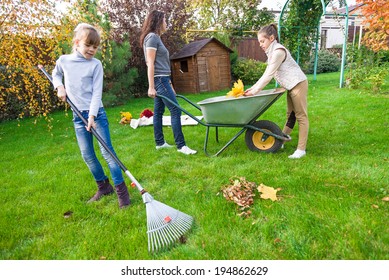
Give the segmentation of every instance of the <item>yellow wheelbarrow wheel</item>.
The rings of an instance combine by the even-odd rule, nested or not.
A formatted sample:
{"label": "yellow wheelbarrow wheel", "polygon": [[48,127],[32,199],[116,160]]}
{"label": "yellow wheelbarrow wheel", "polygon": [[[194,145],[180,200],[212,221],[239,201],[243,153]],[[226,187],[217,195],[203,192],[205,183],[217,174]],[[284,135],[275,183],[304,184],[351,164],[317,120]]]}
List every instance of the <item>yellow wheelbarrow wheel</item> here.
{"label": "yellow wheelbarrow wheel", "polygon": [[269,153],[278,151],[282,145],[282,141],[270,135],[266,134],[266,132],[270,132],[277,135],[283,135],[281,129],[274,123],[270,121],[265,120],[261,120],[253,123],[252,125],[264,131],[264,133],[260,131],[252,129],[247,129],[245,137],[246,144],[250,150]]}

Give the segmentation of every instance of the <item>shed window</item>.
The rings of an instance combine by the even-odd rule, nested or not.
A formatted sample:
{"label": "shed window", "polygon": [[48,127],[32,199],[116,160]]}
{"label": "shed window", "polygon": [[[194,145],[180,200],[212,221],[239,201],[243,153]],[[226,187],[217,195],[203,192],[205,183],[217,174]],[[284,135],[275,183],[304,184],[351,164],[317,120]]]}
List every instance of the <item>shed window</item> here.
{"label": "shed window", "polygon": [[180,61],[180,70],[183,72],[188,72],[188,61],[186,60],[182,60],[184,61]]}

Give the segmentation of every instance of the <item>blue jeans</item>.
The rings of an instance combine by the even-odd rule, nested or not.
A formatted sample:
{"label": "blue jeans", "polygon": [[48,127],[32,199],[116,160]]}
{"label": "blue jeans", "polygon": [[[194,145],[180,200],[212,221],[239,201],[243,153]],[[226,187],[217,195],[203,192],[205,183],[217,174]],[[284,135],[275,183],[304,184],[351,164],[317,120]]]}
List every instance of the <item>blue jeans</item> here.
{"label": "blue jeans", "polygon": [[[73,120],[78,144],[83,158],[93,176],[96,181],[103,181],[107,178],[101,165],[95,154],[93,139],[94,137],[92,133],[87,131],[85,125],[81,119],[73,112]],[[108,120],[104,108],[101,106],[95,119],[96,125],[96,130],[113,153],[116,155],[112,146],[110,136]],[[104,158],[108,165],[114,185],[118,185],[124,181],[120,167],[100,143],[99,144],[100,150]],[[88,118],[89,111],[81,111],[82,116],[87,120]]]}
{"label": "blue jeans", "polygon": [[[162,120],[164,112],[166,106],[169,110],[171,115],[171,124],[176,145],[179,150],[185,145],[185,141],[181,125],[181,111],[178,107],[171,104],[163,99],[159,97],[154,97],[154,113],[153,120],[154,130],[154,134],[156,145],[162,145],[165,143],[163,131],[163,124]],[[172,88],[170,84],[170,76],[163,76],[161,77],[154,77],[155,88],[158,95],[164,96],[178,104],[175,93]]]}

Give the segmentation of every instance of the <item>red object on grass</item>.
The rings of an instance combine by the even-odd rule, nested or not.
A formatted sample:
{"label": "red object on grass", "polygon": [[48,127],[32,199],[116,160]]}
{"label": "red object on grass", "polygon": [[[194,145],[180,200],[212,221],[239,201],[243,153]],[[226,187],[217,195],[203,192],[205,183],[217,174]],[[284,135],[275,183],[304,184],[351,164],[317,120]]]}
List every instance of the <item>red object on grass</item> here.
{"label": "red object on grass", "polygon": [[170,217],[171,216],[166,216],[164,219],[165,222],[168,223],[172,220]]}
{"label": "red object on grass", "polygon": [[141,118],[144,116],[148,118],[152,117],[153,116],[153,112],[151,110],[147,109],[146,109],[142,111],[140,115],[140,119]]}

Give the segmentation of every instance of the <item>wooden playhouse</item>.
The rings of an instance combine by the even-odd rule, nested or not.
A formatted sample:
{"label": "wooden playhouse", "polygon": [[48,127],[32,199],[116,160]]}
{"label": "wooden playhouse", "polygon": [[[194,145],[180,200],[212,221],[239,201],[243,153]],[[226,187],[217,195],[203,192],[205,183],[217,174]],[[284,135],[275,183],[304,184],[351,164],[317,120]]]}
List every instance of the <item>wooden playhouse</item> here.
{"label": "wooden playhouse", "polygon": [[192,42],[184,46],[182,49],[175,53],[170,57],[172,70],[172,78],[174,87],[177,93],[197,93],[227,89],[231,87],[231,73],[230,58],[229,56],[233,51],[215,38],[211,38],[209,39],[204,39]]}

